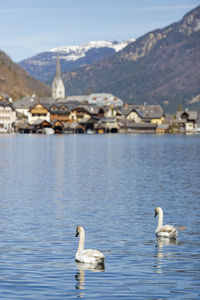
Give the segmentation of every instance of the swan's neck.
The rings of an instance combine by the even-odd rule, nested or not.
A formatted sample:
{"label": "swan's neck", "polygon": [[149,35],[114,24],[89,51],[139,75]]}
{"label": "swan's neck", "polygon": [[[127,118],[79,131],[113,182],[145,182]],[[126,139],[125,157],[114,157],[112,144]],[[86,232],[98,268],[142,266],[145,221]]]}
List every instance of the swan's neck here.
{"label": "swan's neck", "polygon": [[163,224],[163,212],[161,211],[159,211],[158,218],[158,223],[157,227],[161,227]]}
{"label": "swan's neck", "polygon": [[84,250],[85,236],[85,232],[82,230],[79,234],[79,238],[78,251],[83,251]]}

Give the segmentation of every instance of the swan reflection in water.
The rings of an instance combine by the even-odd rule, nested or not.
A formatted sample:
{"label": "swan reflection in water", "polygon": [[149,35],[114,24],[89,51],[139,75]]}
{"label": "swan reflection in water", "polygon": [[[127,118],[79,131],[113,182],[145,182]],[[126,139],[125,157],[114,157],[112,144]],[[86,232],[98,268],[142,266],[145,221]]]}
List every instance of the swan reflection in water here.
{"label": "swan reflection in water", "polygon": [[165,251],[165,246],[168,251],[170,246],[178,245],[178,239],[176,238],[167,238],[157,237],[156,249],[155,258],[154,269],[155,267],[155,273],[163,273],[163,263],[167,260],[173,258],[174,256],[173,252],[167,251]]}
{"label": "swan reflection in water", "polygon": [[83,291],[85,287],[85,271],[100,272],[104,272],[105,270],[105,266],[101,264],[96,265],[84,263],[76,262],[76,266],[78,270],[77,275],[76,273],[75,278],[77,282],[75,287],[77,288],[75,289],[81,290],[77,297],[81,298],[84,297],[84,293]]}

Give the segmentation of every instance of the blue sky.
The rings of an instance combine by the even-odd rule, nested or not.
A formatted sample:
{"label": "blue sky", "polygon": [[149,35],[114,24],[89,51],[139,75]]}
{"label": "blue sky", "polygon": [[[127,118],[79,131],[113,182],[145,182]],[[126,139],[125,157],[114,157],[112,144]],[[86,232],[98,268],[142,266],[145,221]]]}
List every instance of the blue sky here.
{"label": "blue sky", "polygon": [[93,40],[116,40],[121,41],[133,38],[137,38],[150,31],[155,29],[164,27],[178,21],[188,12],[199,4],[199,0],[16,0],[0,0],[0,17],[1,21],[0,32],[1,39],[0,45],[0,49],[8,54],[12,60],[16,62],[42,52],[58,46],[77,45],[83,44]]}

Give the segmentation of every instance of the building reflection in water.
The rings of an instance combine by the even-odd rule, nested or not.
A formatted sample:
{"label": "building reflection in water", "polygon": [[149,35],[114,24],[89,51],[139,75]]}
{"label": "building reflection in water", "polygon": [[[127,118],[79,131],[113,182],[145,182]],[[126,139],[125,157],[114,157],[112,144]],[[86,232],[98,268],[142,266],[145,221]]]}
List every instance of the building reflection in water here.
{"label": "building reflection in water", "polygon": [[76,262],[76,264],[78,271],[76,275],[75,274],[75,278],[77,282],[75,288],[76,286],[76,289],[80,290],[80,293],[78,294],[78,298],[80,298],[84,297],[85,281],[85,271],[88,270],[94,272],[104,272],[105,270],[105,266],[103,265],[95,265],[83,263]]}
{"label": "building reflection in water", "polygon": [[[169,251],[169,247],[166,246],[168,246],[178,245],[178,239],[162,238],[157,237],[156,249],[155,258],[154,268],[155,273],[163,273],[163,265],[165,261],[169,259],[174,257],[174,253]],[[166,251],[165,248],[165,246],[166,247]]]}

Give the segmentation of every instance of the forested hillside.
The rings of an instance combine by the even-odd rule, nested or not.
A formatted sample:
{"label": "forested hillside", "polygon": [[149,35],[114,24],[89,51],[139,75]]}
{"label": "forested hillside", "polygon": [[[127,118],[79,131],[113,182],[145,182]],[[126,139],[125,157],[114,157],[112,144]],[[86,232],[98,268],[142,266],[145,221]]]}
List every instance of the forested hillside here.
{"label": "forested hillside", "polygon": [[0,51],[0,93],[5,93],[12,97],[14,100],[24,96],[29,95],[35,94],[39,96],[41,96],[50,95],[51,91],[51,88],[33,78],[25,71],[11,60],[4,52]]}

